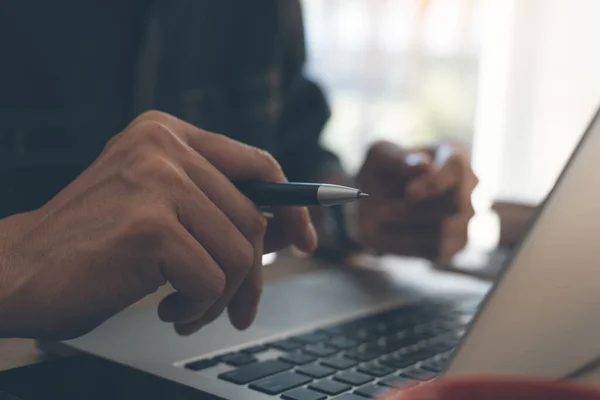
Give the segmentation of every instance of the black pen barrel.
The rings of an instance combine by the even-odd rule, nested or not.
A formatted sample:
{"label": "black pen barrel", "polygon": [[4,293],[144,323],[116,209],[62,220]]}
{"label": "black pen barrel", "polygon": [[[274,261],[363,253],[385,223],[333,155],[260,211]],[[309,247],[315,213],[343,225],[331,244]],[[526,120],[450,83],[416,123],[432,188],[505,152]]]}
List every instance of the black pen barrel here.
{"label": "black pen barrel", "polygon": [[243,181],[234,183],[236,187],[259,207],[284,206],[307,206],[314,205],[316,206],[320,204],[317,194],[320,186],[319,184],[303,183],[287,183],[283,184],[277,183],[258,181]]}

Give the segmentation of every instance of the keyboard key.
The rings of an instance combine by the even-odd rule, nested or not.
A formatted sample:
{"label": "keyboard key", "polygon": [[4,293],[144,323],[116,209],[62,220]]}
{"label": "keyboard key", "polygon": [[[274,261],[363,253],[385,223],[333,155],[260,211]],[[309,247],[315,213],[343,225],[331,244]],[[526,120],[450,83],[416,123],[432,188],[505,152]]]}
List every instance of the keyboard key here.
{"label": "keyboard key", "polygon": [[391,387],[396,387],[411,386],[417,384],[418,382],[412,379],[405,377],[394,375],[396,376],[392,376],[384,378],[380,380],[379,379],[379,384],[385,385]]}
{"label": "keyboard key", "polygon": [[233,353],[220,357],[220,360],[225,363],[232,366],[241,366],[253,363],[259,361],[255,357],[249,354],[241,353]]}
{"label": "keyboard key", "polygon": [[303,388],[299,388],[285,393],[281,396],[283,400],[324,400],[328,397],[326,395],[307,389]]}
{"label": "keyboard key", "polygon": [[305,376],[290,372],[282,374],[268,377],[253,383],[249,385],[249,388],[271,395],[275,395],[308,383],[312,381],[312,379]]}
{"label": "keyboard key", "polygon": [[196,361],[186,364],[185,367],[186,368],[194,371],[198,371],[212,367],[220,363],[219,362],[219,361],[215,359],[206,359],[202,360]]}
{"label": "keyboard key", "polygon": [[360,372],[376,377],[383,377],[393,373],[396,369],[374,362],[366,363],[360,365],[357,369]]}
{"label": "keyboard key", "polygon": [[337,337],[330,339],[327,343],[327,345],[331,346],[341,350],[345,350],[353,348],[359,345],[359,342],[356,341],[342,336],[338,337]]}
{"label": "keyboard key", "polygon": [[255,354],[266,351],[268,348],[268,346],[266,345],[257,345],[255,346],[249,347],[242,350],[240,351],[243,353],[251,354]]}
{"label": "keyboard key", "polygon": [[380,363],[390,367],[398,369],[407,368],[412,366],[419,361],[409,357],[404,357],[400,355],[390,354],[392,355],[387,355],[382,357],[378,359]]}
{"label": "keyboard key", "polygon": [[402,353],[402,357],[411,359],[412,360],[416,363],[416,362],[423,361],[432,357],[436,355],[436,352],[434,352],[427,348],[423,348],[421,349],[417,349],[416,351],[412,351],[407,353]]}
{"label": "keyboard key", "polygon": [[436,373],[419,368],[412,368],[410,369],[404,370],[401,374],[402,376],[423,381],[428,381],[437,377]]}
{"label": "keyboard key", "polygon": [[380,335],[363,328],[353,333],[349,334],[349,337],[363,343],[365,342],[374,340],[380,337]]}
{"label": "keyboard key", "polygon": [[341,325],[337,325],[324,328],[320,329],[321,332],[324,332],[330,335],[338,335],[343,334],[347,332],[351,332],[353,330],[349,325],[348,327],[346,323]]}
{"label": "keyboard key", "polygon": [[311,377],[320,379],[331,375],[337,371],[331,368],[326,367],[321,365],[313,364],[309,364],[311,365],[306,365],[297,369],[296,373],[297,372]]}
{"label": "keyboard key", "polygon": [[289,353],[284,355],[280,357],[280,360],[291,363],[297,365],[301,365],[309,363],[315,361],[317,358],[314,356],[308,354],[297,352],[299,353]]}
{"label": "keyboard key", "polygon": [[324,380],[316,382],[309,385],[308,388],[331,396],[340,394],[346,391],[351,389],[351,386],[338,382],[331,380]]}
{"label": "keyboard key", "polygon": [[435,358],[431,358],[431,359],[426,360],[419,364],[420,368],[436,373],[441,373],[445,368],[447,364],[447,361]]}
{"label": "keyboard key", "polygon": [[303,351],[309,354],[311,354],[318,357],[325,357],[330,356],[338,352],[338,350],[334,348],[327,346],[323,344],[311,344],[311,345],[304,346]]}
{"label": "keyboard key", "polygon": [[339,370],[344,370],[352,367],[358,364],[358,362],[354,360],[348,358],[338,357],[331,357],[321,361],[321,364]]}
{"label": "keyboard key", "polygon": [[367,383],[372,381],[374,379],[370,376],[362,373],[350,371],[343,372],[339,372],[334,378],[335,380],[355,386],[359,386]]}
{"label": "keyboard key", "polygon": [[412,335],[396,334],[397,335],[392,335],[384,337],[378,342],[385,348],[386,352],[393,352],[416,343],[417,339]]}
{"label": "keyboard key", "polygon": [[272,343],[271,346],[272,347],[279,350],[286,351],[293,351],[300,348],[303,344],[300,342],[294,340],[288,339],[284,339],[286,340],[282,340]]}
{"label": "keyboard key", "polygon": [[330,400],[364,400],[364,398],[365,397],[354,394],[347,393],[349,394],[345,394],[338,397],[333,398]]}
{"label": "keyboard key", "polygon": [[350,358],[359,361],[369,361],[374,359],[379,355],[363,350],[350,350],[350,351],[345,352],[344,357]]}
{"label": "keyboard key", "polygon": [[385,392],[389,390],[387,387],[375,384],[369,384],[364,386],[363,386],[354,391],[354,393],[367,398],[376,398],[381,395]]}
{"label": "keyboard key", "polygon": [[270,360],[262,362],[256,363],[241,367],[231,371],[220,374],[218,378],[237,384],[246,384],[259,379],[281,372],[291,369],[293,365],[285,362],[274,360]]}
{"label": "keyboard key", "polygon": [[434,364],[421,364],[420,367],[425,370],[438,374],[444,371],[444,367]]}
{"label": "keyboard key", "polygon": [[322,342],[327,339],[328,339],[329,335],[325,332],[321,331],[316,331],[318,332],[311,333],[295,336],[291,339],[299,341],[306,344],[312,344]]}
{"label": "keyboard key", "polygon": [[385,322],[379,322],[374,326],[370,328],[371,331],[377,333],[381,335],[384,335],[392,333],[398,329],[394,326]]}
{"label": "keyboard key", "polygon": [[405,347],[410,344],[412,344],[410,340],[398,338],[394,336],[392,337],[384,337],[375,342],[370,343],[364,346],[363,350],[370,353],[380,355],[389,353],[397,351]]}
{"label": "keyboard key", "polygon": [[453,349],[457,346],[453,343],[435,343],[427,347],[427,350],[432,352],[435,353],[442,353]]}

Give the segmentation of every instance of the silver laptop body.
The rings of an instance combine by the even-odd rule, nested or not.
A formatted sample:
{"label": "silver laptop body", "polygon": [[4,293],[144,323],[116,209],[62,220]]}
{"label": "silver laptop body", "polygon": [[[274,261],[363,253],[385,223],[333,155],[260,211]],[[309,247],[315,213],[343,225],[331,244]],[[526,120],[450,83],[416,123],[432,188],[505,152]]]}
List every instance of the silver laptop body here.
{"label": "silver laptop body", "polygon": [[[111,360],[214,394],[215,398],[255,400],[281,398],[281,394],[267,394],[255,387],[276,387],[277,383],[266,381],[289,373],[300,375],[301,364],[250,382],[231,382],[232,372],[253,365],[233,366],[218,360],[221,356],[247,349],[262,350],[252,354],[258,363],[273,362],[283,355],[300,351],[307,346],[329,346],[331,338],[346,335],[353,339],[364,326],[342,332],[330,329],[326,338],[316,343],[303,342],[299,349],[284,351],[274,345],[283,339],[316,332],[343,324],[347,327],[364,318],[390,311],[398,328],[384,333],[400,343],[414,331],[437,330],[443,333],[445,318],[406,328],[406,321],[426,315],[421,311],[411,317],[404,317],[402,313],[417,304],[457,304],[447,309],[465,322],[451,335],[458,335],[453,352],[442,346],[439,355],[432,355],[427,346],[439,346],[437,339],[431,337],[372,360],[357,361],[353,366],[322,378],[307,377],[306,382],[297,381],[296,388],[306,388],[324,380],[336,380],[339,374],[358,371],[361,366],[391,360],[386,366],[399,365],[410,356],[427,355],[427,360],[396,368],[386,376],[372,376],[367,384],[350,385],[344,393],[351,393],[366,385],[377,384],[412,371],[424,362],[444,361],[443,368],[435,375],[500,374],[564,377],[580,374],[593,367],[600,354],[600,213],[597,209],[600,205],[600,120],[597,114],[529,231],[492,290],[487,284],[470,278],[435,272],[419,261],[383,257],[380,271],[360,271],[325,265],[293,278],[279,280],[266,286],[255,324],[245,332],[236,331],[224,316],[191,337],[181,338],[174,333],[172,327],[159,321],[154,308],[128,310],[114,317],[92,332],[77,339],[56,344],[51,348],[89,353]],[[356,348],[345,348],[332,355],[315,357],[309,364],[322,365],[322,360],[343,356]],[[473,319],[460,307],[471,307],[485,297]],[[217,360],[211,367],[202,367],[203,360]],[[193,369],[185,367],[199,361],[200,368]],[[390,343],[376,336],[377,343]],[[286,268],[276,264],[265,268]],[[377,324],[379,320],[371,318],[368,323]],[[307,260],[294,260],[288,262],[303,263]],[[338,394],[326,397],[336,399]]]}

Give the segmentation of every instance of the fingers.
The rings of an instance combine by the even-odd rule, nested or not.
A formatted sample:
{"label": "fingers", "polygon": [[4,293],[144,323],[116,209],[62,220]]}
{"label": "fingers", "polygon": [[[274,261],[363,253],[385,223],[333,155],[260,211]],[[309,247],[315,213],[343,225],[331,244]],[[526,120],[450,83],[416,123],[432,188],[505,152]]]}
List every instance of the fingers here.
{"label": "fingers", "polygon": [[262,264],[263,246],[263,241],[261,237],[254,243],[255,253],[255,258],[252,269],[250,270],[241,286],[229,304],[228,309],[229,317],[233,325],[237,328],[241,330],[247,329],[253,322],[256,315],[263,286]]}
{"label": "fingers", "polygon": [[[231,180],[258,179],[275,182],[283,182],[287,181],[281,169],[275,159],[267,153],[255,148],[247,146],[220,135],[216,135],[215,140],[210,140],[210,145],[203,148],[203,154],[205,158]],[[274,216],[268,228],[278,232],[280,240],[288,245],[293,244],[305,252],[313,252],[317,246],[317,237],[310,221],[310,217],[307,209],[303,207],[281,207],[273,210]],[[229,149],[232,159],[223,160],[224,149]]]}
{"label": "fingers", "polygon": [[[143,171],[132,177],[131,182],[138,182],[137,175],[149,176],[160,195],[170,199],[183,230],[195,241],[206,262],[212,262],[211,269],[218,268],[223,278],[218,297],[212,296],[209,305],[204,298],[190,299],[190,293],[181,291],[166,297],[159,308],[161,318],[176,323],[176,330],[182,334],[189,334],[218,317],[228,305],[233,325],[241,329],[246,328],[254,318],[262,287],[262,258],[266,226],[266,220],[253,203],[235,188],[231,180],[257,179],[268,181],[286,181],[285,177],[278,163],[268,153],[217,134],[204,131],[174,117],[160,112],[148,112],[134,120],[124,132],[122,144],[142,150],[137,151],[151,168],[136,168]],[[266,242],[270,250],[292,244],[304,251],[313,251],[317,245],[315,232],[306,209],[300,208],[283,208],[275,210],[270,226],[271,230]],[[107,152],[117,156],[122,149],[114,143],[107,145]],[[160,161],[163,179],[154,178],[156,160]],[[178,287],[187,285],[180,276],[172,276],[179,279]]]}
{"label": "fingers", "polygon": [[357,177],[358,184],[364,191],[375,197],[404,197],[406,184],[415,177],[421,175],[430,169],[432,165],[432,157],[425,151],[409,151],[390,142],[381,141],[374,144],[368,152],[362,167]]}
{"label": "fingers", "polygon": [[[226,278],[226,287],[219,299],[204,313],[196,316],[200,320],[198,327],[206,324],[217,318],[229,303],[241,285],[255,262],[255,249],[249,240],[227,216],[222,209],[213,203],[206,195],[190,182],[187,192],[182,194],[178,201],[178,214],[180,219],[197,241],[202,244],[222,270]],[[264,224],[262,217],[259,213],[258,222],[251,228],[255,231],[247,234],[257,241],[263,240]],[[250,224],[247,222],[240,222],[241,226]],[[240,220],[243,216],[236,215],[236,219]],[[262,246],[258,250],[262,252]]]}
{"label": "fingers", "polygon": [[[180,331],[185,331],[190,333],[217,318],[230,303],[233,299],[234,303],[230,305],[232,323],[239,329],[246,329],[251,323],[260,297],[262,285],[262,265],[263,243],[266,226],[266,219],[250,200],[238,191],[232,183],[211,164],[200,156],[195,155],[185,161],[185,169],[192,180],[197,186],[207,188],[203,191],[211,201],[220,208],[229,219],[252,245],[253,249],[253,262],[248,277],[243,271],[239,271],[241,280],[227,280],[230,284],[223,297],[212,306],[200,320],[178,327]],[[222,240],[230,240],[229,237]]]}
{"label": "fingers", "polygon": [[425,198],[438,196],[455,188],[460,184],[463,179],[463,174],[465,167],[465,155],[463,150],[451,144],[443,143],[436,147],[434,155],[433,167],[425,173],[412,179],[407,185],[407,194],[414,199],[419,200]]}
{"label": "fingers", "polygon": [[432,161],[431,157],[426,151],[410,151],[392,142],[384,141],[379,141],[371,146],[366,156],[365,165],[375,170],[382,172],[389,172],[404,176],[413,176],[426,171]]}
{"label": "fingers", "polygon": [[[163,124],[176,133],[197,153],[201,155],[221,173],[231,180],[256,179],[275,182],[283,182],[287,180],[276,160],[269,154],[259,149],[241,143],[221,135],[205,131],[167,114],[152,111],[147,117]],[[281,226],[285,226],[281,233],[287,245],[293,244],[304,251],[313,252],[317,245],[317,239],[314,230],[311,226],[308,210],[300,207],[287,207],[276,210],[274,220]]]}
{"label": "fingers", "polygon": [[179,224],[173,221],[173,229],[170,229],[164,252],[160,255],[162,275],[178,291],[168,296],[160,303],[158,311],[161,319],[167,322],[186,321],[203,314],[222,296],[226,286],[226,277],[222,270],[204,248]]}

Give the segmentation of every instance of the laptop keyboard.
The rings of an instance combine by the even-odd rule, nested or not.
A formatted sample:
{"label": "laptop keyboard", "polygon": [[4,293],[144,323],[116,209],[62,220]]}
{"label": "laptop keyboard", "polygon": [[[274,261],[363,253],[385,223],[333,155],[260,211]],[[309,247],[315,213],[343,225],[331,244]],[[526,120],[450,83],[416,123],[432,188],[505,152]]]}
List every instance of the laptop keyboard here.
{"label": "laptop keyboard", "polygon": [[[236,368],[220,374],[219,379],[286,400],[362,400],[376,397],[391,387],[416,385],[435,379],[445,368],[452,352],[459,342],[466,325],[475,313],[480,299],[468,299],[468,301],[440,302],[424,302],[387,311],[368,317],[267,343],[246,348],[238,352],[192,362],[185,365],[189,370],[197,371],[223,364]],[[274,349],[281,353],[277,358],[261,359],[260,355]]]}

